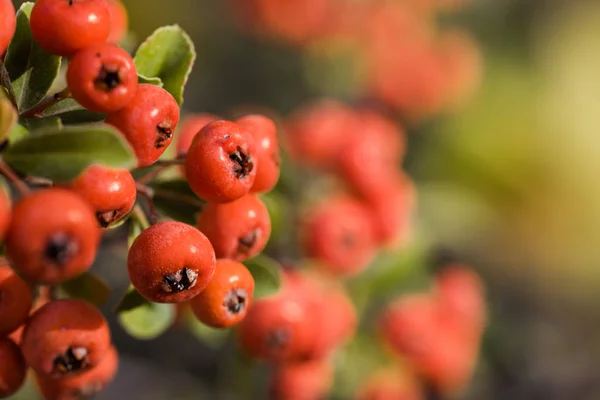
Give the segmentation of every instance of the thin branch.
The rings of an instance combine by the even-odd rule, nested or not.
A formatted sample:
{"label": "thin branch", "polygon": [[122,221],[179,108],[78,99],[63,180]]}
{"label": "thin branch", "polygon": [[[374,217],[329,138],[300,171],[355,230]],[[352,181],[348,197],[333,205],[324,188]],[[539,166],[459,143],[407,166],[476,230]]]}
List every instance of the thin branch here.
{"label": "thin branch", "polygon": [[52,187],[55,183],[51,180],[46,178],[34,176],[27,176],[23,177],[23,179],[24,183],[25,182],[29,185],[39,187]]}
{"label": "thin branch", "polygon": [[155,165],[160,166],[184,165],[186,160],[185,155],[184,153],[184,155],[180,155],[173,159],[163,160],[157,160],[155,164]]}
{"label": "thin branch", "polygon": [[154,205],[153,199],[154,195],[154,190],[147,186],[136,182],[137,193],[143,197],[144,197],[147,202],[149,213],[150,221],[151,225],[157,223],[160,217]]}
{"label": "thin branch", "polygon": [[132,210],[131,214],[131,218],[132,218],[138,223],[139,223],[142,228],[142,230],[144,230],[150,227],[150,223],[147,218],[142,208],[139,204],[136,204]]}
{"label": "thin branch", "polygon": [[16,99],[16,95],[8,72],[2,59],[0,57],[0,84],[6,88],[8,93],[9,98],[14,107],[18,110],[18,107]]}
{"label": "thin branch", "polygon": [[153,165],[157,168],[152,169],[150,172],[143,176],[138,179],[137,182],[143,185],[146,185],[151,182],[159,176],[165,171],[173,166],[182,165],[185,163],[186,154],[179,154],[176,158],[168,160],[159,160]]}
{"label": "thin branch", "polygon": [[26,195],[26,194],[30,193],[30,189],[17,175],[7,163],[0,159],[0,174],[7,178],[9,182],[13,184],[22,195]]}
{"label": "thin branch", "polygon": [[168,200],[179,201],[177,202],[188,204],[192,206],[197,207],[201,210],[205,206],[205,202],[197,198],[183,194],[175,192],[165,190],[157,189],[153,189],[153,197],[159,197]]}
{"label": "thin branch", "polygon": [[35,106],[22,112],[21,116],[25,118],[39,118],[44,111],[50,107],[54,105],[60,101],[71,97],[71,94],[67,87],[61,91],[56,93],[52,96],[48,97]]}

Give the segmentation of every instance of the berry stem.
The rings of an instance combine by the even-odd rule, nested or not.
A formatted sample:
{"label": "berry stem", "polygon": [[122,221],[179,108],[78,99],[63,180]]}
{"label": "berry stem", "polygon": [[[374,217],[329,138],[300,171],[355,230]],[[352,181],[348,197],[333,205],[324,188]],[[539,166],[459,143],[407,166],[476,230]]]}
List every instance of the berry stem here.
{"label": "berry stem", "polygon": [[2,59],[0,57],[0,84],[5,87],[8,93],[8,97],[15,108],[18,112],[18,106],[16,100],[16,95],[8,72]]}
{"label": "berry stem", "polygon": [[172,200],[191,205],[192,206],[197,207],[201,210],[205,206],[205,202],[197,198],[174,192],[157,189],[154,189],[154,197],[159,197],[168,200]]}
{"label": "berry stem", "polygon": [[186,159],[184,155],[177,157],[173,159],[163,160],[157,160],[155,164],[155,165],[160,166],[168,167],[169,166],[177,165],[181,165],[185,164]]}
{"label": "berry stem", "polygon": [[131,215],[132,218],[141,226],[142,230],[144,230],[150,227],[151,225],[146,216],[142,208],[139,204],[136,204],[132,210]]}
{"label": "berry stem", "polygon": [[34,176],[25,176],[23,179],[26,183],[32,186],[41,187],[52,187],[55,183],[51,180],[46,178]]}
{"label": "berry stem", "polygon": [[159,160],[154,164],[155,168],[145,175],[139,178],[137,181],[139,184],[146,185],[151,182],[166,170],[173,166],[177,165],[181,165],[185,163],[185,155],[181,155],[176,158],[169,160]]}
{"label": "berry stem", "polygon": [[13,170],[4,160],[0,160],[0,174],[6,178],[9,182],[13,184],[22,195],[26,195],[26,194],[30,193],[30,189],[17,175]]}
{"label": "berry stem", "polygon": [[136,187],[137,193],[146,199],[148,206],[150,216],[150,220],[151,224],[157,223],[159,219],[159,215],[154,205],[153,198],[155,194],[154,190],[148,186],[136,182]]}
{"label": "berry stem", "polygon": [[71,97],[71,94],[68,88],[66,88],[61,91],[56,93],[53,95],[48,97],[35,106],[22,112],[21,117],[28,118],[40,118],[43,111],[64,99]]}

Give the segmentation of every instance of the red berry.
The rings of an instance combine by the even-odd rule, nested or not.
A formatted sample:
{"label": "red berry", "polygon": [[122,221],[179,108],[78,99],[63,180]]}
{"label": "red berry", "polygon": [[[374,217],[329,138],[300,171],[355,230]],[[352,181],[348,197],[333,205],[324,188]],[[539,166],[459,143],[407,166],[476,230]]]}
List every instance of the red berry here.
{"label": "red berry", "polygon": [[122,132],[134,149],[138,162],[138,167],[148,166],[156,162],[171,142],[179,119],[179,106],[170,93],[158,86],[147,84],[139,84],[134,97],[126,107],[107,116],[105,122],[114,126]]}
{"label": "red berry", "polygon": [[68,87],[74,99],[84,107],[91,111],[102,113],[115,112],[127,106],[133,100],[138,84],[138,79],[135,65],[131,56],[124,50],[114,45],[104,43],[87,47],[75,53],[69,64],[66,76]]}
{"label": "red berry", "polygon": [[44,375],[36,374],[36,382],[39,389],[45,400],[75,400],[91,398],[105,388],[113,379],[117,372],[119,363],[118,354],[115,348],[111,347],[106,354],[100,363],[95,367],[78,375],[72,376],[68,376],[57,379]]}
{"label": "red berry", "polygon": [[325,270],[342,275],[353,275],[362,271],[371,261],[375,254],[375,235],[369,210],[360,202],[349,197],[339,197],[327,200],[313,209],[306,218],[303,227],[303,240],[306,255],[319,261]]}
{"label": "red berry", "polygon": [[329,167],[335,164],[337,157],[343,146],[349,133],[354,131],[356,125],[355,116],[352,110],[343,104],[333,101],[326,100],[312,103],[299,109],[288,119],[285,129],[285,136],[287,148],[293,158],[305,163],[321,167]]}
{"label": "red berry", "polygon": [[26,362],[36,373],[58,378],[77,374],[91,369],[98,365],[106,355],[110,347],[110,332],[106,321],[98,309],[88,303],[80,300],[69,299],[67,300],[55,300],[48,303],[32,315],[23,333],[21,346]]}
{"label": "red berry", "polygon": [[49,53],[61,56],[70,57],[77,51],[106,41],[110,32],[111,20],[106,0],[37,0],[31,12],[30,20],[31,32],[36,43],[44,50]]}
{"label": "red berry", "polygon": [[111,168],[100,165],[92,165],[86,169],[83,173],[72,182],[71,186],[72,190],[82,196],[94,209],[96,213],[96,217],[100,225],[105,228],[119,220],[131,210],[135,203],[137,194],[135,180],[131,174],[127,169],[115,168]]}
{"label": "red berry", "polygon": [[176,145],[176,152],[180,155],[187,154],[193,140],[196,136],[206,125],[219,119],[219,117],[209,114],[195,114],[184,119],[177,134]]}
{"label": "red berry", "polygon": [[0,338],[0,398],[10,397],[13,394],[23,385],[26,375],[26,365],[20,348],[13,341],[8,338]]}
{"label": "red berry", "polygon": [[267,208],[261,200],[255,195],[247,195],[237,200],[229,203],[208,203],[199,215],[197,226],[210,240],[218,258],[226,258],[241,261],[251,258],[260,253],[266,245],[271,233],[271,224]]}
{"label": "red berry", "polygon": [[[43,289],[49,287],[42,287],[38,296],[33,303],[33,305],[28,313],[28,317],[29,317],[46,304],[50,301],[49,296],[45,293]],[[21,344],[22,340],[22,333],[26,325],[29,318],[28,318],[20,326],[9,335],[9,338],[19,345]]]}
{"label": "red berry", "polygon": [[10,197],[7,192],[0,187],[0,240],[4,240],[6,234],[9,227],[12,216],[11,215],[11,211],[12,206]]}
{"label": "red berry", "polygon": [[134,287],[145,297],[154,302],[165,303],[174,303],[186,301],[196,296],[205,289],[212,278],[215,270],[215,253],[207,237],[192,226],[180,222],[166,221],[154,225],[142,232],[135,240],[130,248],[127,261],[130,280]]}
{"label": "red berry", "polygon": [[13,37],[16,29],[16,12],[11,0],[0,0],[0,25],[2,28],[0,31],[0,57],[6,52],[7,48]]}
{"label": "red berry", "polygon": [[283,364],[276,366],[271,379],[269,390],[272,400],[317,400],[326,398],[333,382],[333,367],[328,359],[318,359],[301,362],[288,364]]}
{"label": "red berry", "polygon": [[425,397],[416,378],[407,370],[402,370],[398,368],[390,368],[377,371],[370,376],[366,381],[361,384],[357,391],[355,400],[424,400]]}
{"label": "red berry", "polygon": [[279,293],[274,296],[254,301],[245,318],[239,325],[238,336],[239,342],[243,350],[252,357],[264,360],[277,362],[298,360],[304,358],[311,347],[319,328],[309,305],[305,298],[295,291],[289,289],[285,283]]}
{"label": "red berry", "polygon": [[256,144],[251,135],[235,123],[227,121],[216,121],[207,125],[196,135],[188,151],[185,166],[187,179],[191,188],[197,196],[210,202],[221,203],[233,201],[247,194],[250,190],[255,181],[257,165],[256,154]]}
{"label": "red berry", "polygon": [[217,328],[226,328],[237,324],[244,319],[251,304],[254,291],[254,280],[251,274],[245,266],[239,262],[227,259],[221,259],[216,261],[216,268],[214,276],[206,288],[197,296],[190,300],[192,310],[201,323]]}
{"label": "red berry", "polygon": [[15,330],[26,321],[33,303],[32,294],[32,290],[10,267],[4,258],[0,262],[0,337],[7,335]]}
{"label": "red berry", "polygon": [[7,257],[14,269],[27,279],[38,283],[56,284],[75,277],[86,271],[92,264],[95,258],[100,239],[101,233],[93,208],[79,195],[69,190],[57,188],[51,188],[32,193],[21,199],[13,209],[13,216],[5,243]]}
{"label": "red berry", "polygon": [[250,192],[259,193],[263,193],[271,191],[278,181],[280,172],[279,163],[280,165],[279,143],[277,135],[277,128],[272,120],[262,115],[248,115],[236,120],[236,123],[252,135],[256,144],[256,157],[259,166],[256,171],[256,177]]}
{"label": "red berry", "polygon": [[111,18],[111,28],[109,36],[107,40],[108,43],[118,44],[126,37],[128,30],[129,21],[128,20],[128,14],[126,8],[120,0],[107,0],[108,7]]}

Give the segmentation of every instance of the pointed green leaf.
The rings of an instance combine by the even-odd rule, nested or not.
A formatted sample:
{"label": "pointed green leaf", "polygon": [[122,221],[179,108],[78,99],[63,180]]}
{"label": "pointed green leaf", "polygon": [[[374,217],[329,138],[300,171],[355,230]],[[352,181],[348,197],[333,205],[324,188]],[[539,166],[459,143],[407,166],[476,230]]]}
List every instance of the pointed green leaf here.
{"label": "pointed green leaf", "polygon": [[52,116],[59,117],[64,125],[92,122],[97,122],[102,120],[105,118],[105,114],[95,113],[87,110],[78,103],[73,98],[68,98],[58,102],[45,110],[39,115],[42,117],[50,117]]}
{"label": "pointed green leaf", "polygon": [[154,204],[161,214],[169,218],[179,221],[194,225],[196,221],[196,214],[200,212],[205,203],[197,197],[189,187],[188,183],[183,179],[173,179],[175,180],[156,181],[151,183],[150,186],[154,192]]}
{"label": "pointed green leaf", "polygon": [[22,138],[28,134],[28,130],[22,125],[20,124],[16,124],[9,133],[8,135],[9,143],[17,142],[18,141]]}
{"label": "pointed green leaf", "polygon": [[21,121],[25,128],[31,132],[42,132],[48,129],[59,129],[63,127],[61,119],[52,115],[51,117],[41,118],[22,118]]}
{"label": "pointed green leaf", "polygon": [[145,298],[131,285],[130,286],[127,292],[123,297],[120,302],[115,309],[115,312],[118,313],[130,311],[150,302]]}
{"label": "pointed green leaf", "polygon": [[29,24],[29,19],[34,3],[28,2],[22,5],[17,13],[17,26],[15,35],[8,48],[5,60],[5,64],[10,76],[16,96],[17,104],[21,112],[38,104],[47,94],[59,72],[61,58],[45,52],[33,40]]}
{"label": "pointed green leaf", "polygon": [[137,339],[144,340],[150,340],[159,336],[172,326],[175,320],[176,314],[175,306],[173,304],[147,303],[139,307],[129,311],[121,312],[118,317],[119,322],[126,332]]}
{"label": "pointed green leaf", "polygon": [[180,105],[183,101],[183,96],[184,88],[196,57],[194,46],[189,36],[177,25],[172,25],[159,28],[141,44],[137,51],[134,59],[137,70],[140,75],[147,78],[153,78],[157,77],[161,79],[164,85],[163,88],[170,92]]}
{"label": "pointed green leaf", "polygon": [[254,297],[256,299],[269,296],[277,292],[281,285],[281,270],[282,268],[278,262],[264,255],[260,255],[244,262],[244,264],[251,273],[255,281],[255,286]]}
{"label": "pointed green leaf", "polygon": [[112,167],[132,168],[136,163],[135,156],[131,147],[119,132],[109,125],[101,124],[88,124],[67,127],[60,129],[55,128],[34,132],[11,144],[4,154],[4,160],[17,170],[25,174],[43,177],[60,182],[70,181],[76,177],[91,164],[97,163]]}
{"label": "pointed green leaf", "polygon": [[61,285],[61,288],[69,298],[83,299],[97,306],[103,305],[107,302],[110,295],[110,290],[102,280],[93,274],[89,273],[85,273],[82,275],[69,281],[65,282]]}
{"label": "pointed green leaf", "polygon": [[142,83],[155,85],[156,86],[162,87],[165,85],[159,77],[147,77],[143,75],[138,74],[138,83]]}
{"label": "pointed green leaf", "polygon": [[15,126],[17,122],[18,118],[17,112],[10,101],[9,99],[3,98],[0,101],[0,142],[4,141]]}

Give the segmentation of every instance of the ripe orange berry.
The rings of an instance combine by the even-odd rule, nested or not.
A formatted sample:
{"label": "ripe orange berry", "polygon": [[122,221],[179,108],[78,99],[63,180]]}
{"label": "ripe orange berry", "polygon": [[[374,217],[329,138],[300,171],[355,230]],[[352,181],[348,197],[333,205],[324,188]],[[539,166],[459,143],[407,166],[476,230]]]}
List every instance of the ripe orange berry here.
{"label": "ripe orange berry", "polygon": [[0,337],[5,336],[14,331],[27,320],[32,305],[32,288],[16,274],[10,267],[5,259],[0,259]]}
{"label": "ripe orange berry", "polygon": [[105,388],[113,379],[117,372],[119,363],[118,354],[115,348],[111,347],[98,365],[93,368],[78,375],[72,376],[68,376],[57,379],[44,375],[36,374],[36,383],[41,393],[45,400],[77,400],[91,398]]}
{"label": "ripe orange berry", "polygon": [[197,296],[190,300],[191,307],[198,320],[207,325],[217,328],[226,328],[238,324],[246,315],[248,310],[251,305],[254,291],[254,280],[249,270],[239,262],[227,259],[221,259],[216,261],[216,268],[214,276],[206,288]]}
{"label": "ripe orange berry", "polygon": [[423,400],[425,397],[416,378],[408,371],[402,370],[398,368],[389,368],[377,371],[367,378],[367,380],[361,384],[357,391],[355,399],[358,400]]}
{"label": "ripe orange berry", "polygon": [[319,328],[309,305],[305,298],[293,290],[288,290],[284,282],[284,286],[279,293],[271,297],[255,300],[248,312],[245,319],[239,324],[238,339],[243,350],[252,357],[266,361],[279,362],[303,359],[310,348]]}
{"label": "ripe orange berry", "polygon": [[14,393],[21,387],[24,382],[26,375],[26,365],[21,350],[13,341],[8,338],[0,338],[0,398],[10,397]]}
{"label": "ripe orange berry", "polygon": [[117,44],[123,40],[126,36],[128,31],[129,23],[127,10],[123,4],[120,0],[107,0],[108,7],[111,18],[111,28],[109,36],[107,40],[108,43]]}
{"label": "ripe orange berry", "polygon": [[28,316],[24,322],[15,330],[9,335],[9,338],[19,345],[21,344],[22,340],[22,334],[30,316],[34,314],[38,310],[50,301],[50,299],[42,289],[38,296],[33,303],[33,305],[30,310]]}
{"label": "ripe orange berry", "polygon": [[100,239],[101,233],[93,208],[80,196],[67,189],[51,188],[31,193],[20,200],[13,209],[13,216],[5,243],[7,256],[12,266],[27,279],[38,283],[56,284],[75,277],[86,271],[92,264],[95,258]]}
{"label": "ripe orange berry", "polygon": [[12,203],[9,195],[0,187],[0,240],[4,240],[7,231],[12,217]]}
{"label": "ripe orange berry", "polygon": [[0,25],[2,28],[0,31],[0,56],[6,52],[7,48],[13,37],[16,29],[16,14],[15,9],[11,0],[0,0]]}
{"label": "ripe orange berry", "polygon": [[354,275],[364,270],[375,256],[376,245],[374,228],[369,210],[360,202],[349,197],[339,196],[327,200],[310,211],[306,217],[302,227],[302,236],[306,255],[319,261],[322,268],[337,275]]}
{"label": "ripe orange berry", "polygon": [[326,398],[330,390],[333,380],[333,368],[330,361],[326,359],[318,359],[301,362],[288,364],[283,364],[276,366],[272,376],[269,389],[272,400],[317,400]]}
{"label": "ripe orange berry", "polygon": [[98,309],[85,301],[70,299],[66,300],[55,300],[48,303],[32,315],[23,332],[21,346],[26,362],[36,373],[58,378],[75,375],[91,369],[98,365],[106,355],[110,347],[110,331],[105,319]]}
{"label": "ripe orange berry", "polygon": [[210,241],[218,258],[226,258],[241,261],[251,258],[260,253],[266,245],[271,233],[271,224],[267,208],[261,200],[255,195],[247,195],[237,200],[229,203],[208,203],[199,215],[197,225],[198,229],[204,233]]}
{"label": "ripe orange berry", "polygon": [[236,200],[248,194],[255,180],[257,168],[256,149],[256,144],[252,136],[235,123],[227,121],[214,121],[203,128],[194,138],[187,154],[185,166],[185,173],[190,187],[198,197],[210,202],[223,203]]}
{"label": "ripe orange berry", "polygon": [[219,119],[219,117],[209,114],[194,114],[184,119],[177,134],[176,143],[176,150],[177,154],[187,154],[194,138],[206,125]]}
{"label": "ripe orange berry", "polygon": [[166,221],[154,225],[142,232],[134,241],[129,251],[127,261],[130,280],[139,293],[151,301],[162,303],[174,303],[186,301],[196,296],[204,290],[214,275],[215,267],[215,253],[209,241],[205,235],[190,225],[174,221]]}
{"label": "ripe orange berry", "polygon": [[257,168],[256,177],[250,192],[257,193],[263,193],[271,191],[278,181],[280,172],[279,163],[280,165],[279,143],[277,135],[277,129],[274,122],[270,119],[261,115],[248,115],[236,120],[236,123],[252,135],[257,146],[256,155],[259,167]]}
{"label": "ripe orange berry", "polygon": [[116,222],[128,213],[133,208],[137,196],[135,179],[127,169],[117,168],[111,168],[100,165],[91,165],[71,183],[71,189],[82,196],[94,209],[96,213],[96,217],[101,227],[105,228]]}

